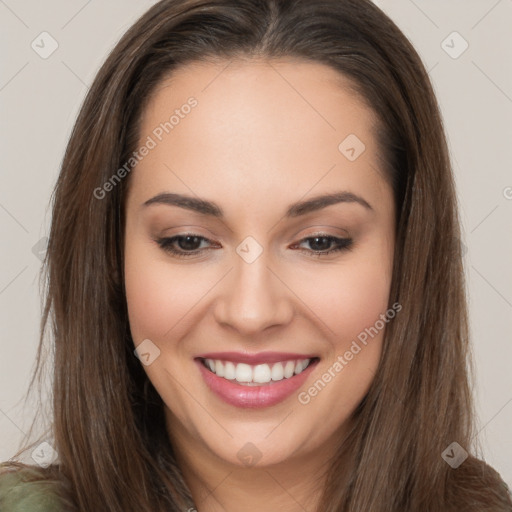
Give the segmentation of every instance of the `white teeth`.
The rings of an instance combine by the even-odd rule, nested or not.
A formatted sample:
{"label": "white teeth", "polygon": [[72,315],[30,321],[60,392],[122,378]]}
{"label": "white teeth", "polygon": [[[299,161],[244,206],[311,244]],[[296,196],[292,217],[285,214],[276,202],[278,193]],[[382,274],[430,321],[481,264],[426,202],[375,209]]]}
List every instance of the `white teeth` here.
{"label": "white teeth", "polygon": [[226,362],[224,366],[224,378],[228,379],[229,380],[234,380],[236,377],[236,370],[235,365],[231,362]]}
{"label": "white teeth", "polygon": [[219,360],[215,361],[215,372],[219,377],[223,377],[224,375],[224,366],[221,361],[217,361]]}
{"label": "white teeth", "polygon": [[268,364],[259,364],[261,365],[257,365],[254,369],[254,372],[253,381],[259,383],[266,383],[270,382],[271,378],[271,372],[270,368]]}
{"label": "white teeth", "polygon": [[291,360],[284,362],[279,362],[272,365],[266,364],[260,364],[253,366],[243,363],[236,364],[230,361],[225,362],[220,360],[206,359],[205,362],[207,367],[218,376],[232,381],[235,380],[239,383],[245,385],[267,384],[272,381],[278,381],[290,378],[302,372],[310,363],[312,359],[296,360]]}
{"label": "white teeth", "polygon": [[295,365],[294,361],[288,361],[284,369],[284,376],[285,378],[289,378],[293,376],[294,374],[295,369]]}
{"label": "white teeth", "polygon": [[307,363],[307,361],[305,365],[303,365],[303,361],[297,361],[294,371],[295,374],[300,374],[307,365]]}
{"label": "white teeth", "polygon": [[[238,382],[251,382],[253,377],[253,373],[252,368],[251,366],[243,363],[239,363],[236,367],[236,375],[235,377]],[[218,376],[222,376],[224,375],[220,375],[217,373]]]}
{"label": "white teeth", "polygon": [[272,367],[271,376],[272,380],[275,381],[279,381],[283,379],[284,377],[284,369],[282,363],[277,363]]}

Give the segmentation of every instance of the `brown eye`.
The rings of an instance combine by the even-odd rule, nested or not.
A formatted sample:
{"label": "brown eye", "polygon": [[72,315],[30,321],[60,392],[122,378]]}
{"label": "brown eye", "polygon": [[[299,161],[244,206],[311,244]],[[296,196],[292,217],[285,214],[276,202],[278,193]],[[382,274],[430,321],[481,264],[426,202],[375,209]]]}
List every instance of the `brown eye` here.
{"label": "brown eye", "polygon": [[340,238],[327,235],[315,235],[315,236],[304,238],[299,245],[304,243],[308,243],[311,249],[310,250],[300,249],[301,251],[314,256],[321,256],[345,250],[349,250],[353,243],[353,239],[349,238]]}
{"label": "brown eye", "polygon": [[193,234],[185,234],[183,235],[177,235],[173,237],[157,239],[156,241],[163,250],[177,257],[187,257],[196,256],[204,252],[205,248],[199,248],[203,241],[210,242],[209,240],[201,236]]}

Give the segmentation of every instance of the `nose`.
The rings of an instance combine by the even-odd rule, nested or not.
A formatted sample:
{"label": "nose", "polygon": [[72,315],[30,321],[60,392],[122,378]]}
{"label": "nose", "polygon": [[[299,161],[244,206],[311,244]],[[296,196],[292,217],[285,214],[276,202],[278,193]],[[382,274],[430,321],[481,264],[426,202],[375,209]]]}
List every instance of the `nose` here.
{"label": "nose", "polygon": [[218,323],[236,330],[239,334],[246,337],[253,336],[271,327],[282,326],[290,322],[294,315],[293,295],[282,277],[273,269],[269,268],[265,250],[256,261],[248,263],[238,256],[234,258],[234,267],[223,282],[222,287],[214,308],[214,317]]}

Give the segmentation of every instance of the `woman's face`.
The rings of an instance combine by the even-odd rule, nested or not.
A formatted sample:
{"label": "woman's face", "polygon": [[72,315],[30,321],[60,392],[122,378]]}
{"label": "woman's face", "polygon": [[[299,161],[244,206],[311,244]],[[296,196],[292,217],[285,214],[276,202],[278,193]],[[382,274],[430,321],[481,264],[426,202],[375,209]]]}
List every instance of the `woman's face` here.
{"label": "woman's face", "polygon": [[264,465],[296,460],[322,450],[328,451],[369,388],[378,365],[386,322],[393,259],[395,213],[391,188],[382,176],[374,134],[375,115],[346,87],[346,83],[334,70],[321,64],[292,60],[254,61],[186,65],[158,86],[142,118],[137,166],[131,171],[126,213],[125,278],[131,333],[146,373],[166,405],[166,419],[170,435],[187,453],[238,465]]}

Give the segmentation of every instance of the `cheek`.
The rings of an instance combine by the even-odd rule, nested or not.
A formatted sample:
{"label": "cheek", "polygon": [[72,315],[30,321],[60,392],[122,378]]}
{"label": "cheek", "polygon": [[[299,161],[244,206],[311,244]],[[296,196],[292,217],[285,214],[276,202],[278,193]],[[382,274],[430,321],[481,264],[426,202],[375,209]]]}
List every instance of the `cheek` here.
{"label": "cheek", "polygon": [[348,337],[355,338],[361,331],[375,323],[381,313],[385,312],[388,302],[390,282],[389,278],[379,266],[362,264],[353,268],[348,274],[343,274],[338,293],[331,297],[329,312],[334,325],[333,330],[337,333],[342,333],[344,338]]}
{"label": "cheek", "polygon": [[[158,254],[150,243],[127,239],[125,251],[125,282],[129,316],[132,335],[136,344],[146,338],[160,340],[169,336],[175,337],[187,327],[187,322],[193,318],[192,310],[197,307],[217,279],[208,266],[196,265],[192,274],[190,265],[170,264],[165,253]],[[310,318],[312,312],[322,321],[327,338],[335,337],[340,349],[367,327],[374,325],[380,314],[386,312],[390,283],[390,267],[380,252],[380,256],[355,257],[338,265],[318,265],[312,275],[311,268],[300,270],[286,276],[287,272],[284,268],[281,273],[292,285],[301,301],[306,307],[304,314]]]}
{"label": "cheek", "polygon": [[356,262],[349,262],[320,271],[315,271],[314,280],[311,275],[304,274],[296,280],[298,295],[309,310],[313,312],[320,321],[319,326],[336,349],[341,349],[348,343],[355,338],[366,328],[375,324],[381,314],[387,311],[391,278],[389,270],[380,263],[372,260],[360,260]]}
{"label": "cheek", "polygon": [[[348,419],[370,388],[379,364],[386,323],[381,320],[381,315],[385,314],[388,308],[390,277],[388,273],[381,265],[368,261],[333,272],[323,281],[325,293],[316,293],[312,301],[317,303],[312,308],[329,328],[329,332],[326,338],[329,344],[315,378],[298,394],[298,401],[310,415],[323,418],[322,428],[312,428],[310,442],[314,445],[319,444]],[[315,281],[319,286],[322,281]]]}
{"label": "cheek", "polygon": [[387,322],[382,320],[388,309],[392,266],[392,255],[390,251],[375,250],[357,254],[335,267],[331,267],[321,273],[317,272],[314,280],[305,281],[301,292],[308,306],[321,321],[317,322],[317,327],[326,333],[325,339],[329,345],[324,344],[326,356],[319,371],[320,382],[305,390],[299,401],[304,404],[314,401],[316,406],[330,415],[331,426],[343,422],[352,412],[369,388],[376,372],[379,363]]}
{"label": "cheek", "polygon": [[127,240],[125,255],[125,276],[126,296],[131,332],[136,345],[146,338],[162,341],[167,337],[174,334],[186,324],[188,314],[208,288],[195,274],[194,280],[189,280],[190,275],[185,265],[170,265],[164,253],[155,258],[155,248],[138,241],[131,242]]}

